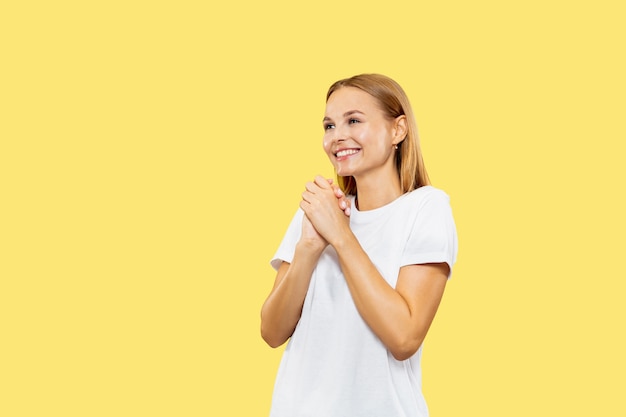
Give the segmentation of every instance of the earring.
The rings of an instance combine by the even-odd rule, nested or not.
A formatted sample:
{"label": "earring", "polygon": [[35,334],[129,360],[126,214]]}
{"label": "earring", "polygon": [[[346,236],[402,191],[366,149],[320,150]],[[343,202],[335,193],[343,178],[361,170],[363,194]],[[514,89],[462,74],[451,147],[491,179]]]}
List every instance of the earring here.
{"label": "earring", "polygon": [[396,145],[398,144],[394,145],[394,149],[397,150],[398,149],[398,145]]}

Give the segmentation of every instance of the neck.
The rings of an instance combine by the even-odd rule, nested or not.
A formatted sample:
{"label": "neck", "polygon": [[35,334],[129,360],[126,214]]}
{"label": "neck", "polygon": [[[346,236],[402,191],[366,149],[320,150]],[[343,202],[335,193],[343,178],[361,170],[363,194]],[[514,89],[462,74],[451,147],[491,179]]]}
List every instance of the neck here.
{"label": "neck", "polygon": [[372,210],[381,207],[390,203],[399,197],[403,194],[400,182],[399,176],[395,175],[390,178],[382,179],[371,179],[355,178],[357,189],[357,206],[358,210],[363,211]]}

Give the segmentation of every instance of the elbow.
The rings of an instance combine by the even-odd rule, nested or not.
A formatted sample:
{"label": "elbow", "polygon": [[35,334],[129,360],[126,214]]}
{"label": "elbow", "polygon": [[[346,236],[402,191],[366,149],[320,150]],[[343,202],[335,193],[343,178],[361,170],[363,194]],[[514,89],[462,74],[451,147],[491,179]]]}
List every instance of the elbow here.
{"label": "elbow", "polygon": [[418,349],[414,349],[396,349],[390,350],[391,353],[394,358],[398,361],[403,361],[408,359],[416,353]]}
{"label": "elbow", "polygon": [[261,311],[260,333],[262,338],[270,347],[275,348],[282,346],[292,335],[295,329],[295,324],[292,326],[282,318],[275,318],[276,314],[274,314],[264,306]]}
{"label": "elbow", "polygon": [[274,331],[272,331],[262,324],[261,325],[261,336],[264,341],[272,348],[276,348],[282,345],[286,342],[287,338],[282,337]]}
{"label": "elbow", "polygon": [[399,361],[403,361],[408,359],[414,355],[418,350],[422,344],[424,338],[412,338],[394,343],[393,346],[389,346],[388,349],[394,358]]}
{"label": "elbow", "polygon": [[267,334],[262,331],[261,335],[263,339],[267,344],[269,346],[272,348],[276,348],[282,345],[285,341]]}

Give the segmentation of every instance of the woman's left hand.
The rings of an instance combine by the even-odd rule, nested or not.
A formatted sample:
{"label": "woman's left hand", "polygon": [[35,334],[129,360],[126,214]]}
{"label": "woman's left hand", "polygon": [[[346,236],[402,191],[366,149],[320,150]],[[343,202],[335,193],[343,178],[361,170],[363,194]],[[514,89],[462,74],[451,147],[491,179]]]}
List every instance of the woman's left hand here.
{"label": "woman's left hand", "polygon": [[300,206],[318,233],[332,245],[347,231],[349,231],[349,219],[344,212],[338,203],[338,198],[332,184],[326,179],[321,176],[316,176],[313,182],[308,182],[305,190],[302,195],[302,200]]}

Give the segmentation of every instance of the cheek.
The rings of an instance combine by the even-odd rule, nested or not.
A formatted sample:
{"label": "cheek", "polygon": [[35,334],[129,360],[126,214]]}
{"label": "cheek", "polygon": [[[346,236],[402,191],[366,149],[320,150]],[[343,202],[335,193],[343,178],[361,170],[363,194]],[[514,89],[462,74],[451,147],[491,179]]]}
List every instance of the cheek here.
{"label": "cheek", "polygon": [[382,129],[371,129],[367,134],[367,139],[371,146],[379,147],[384,148],[386,143],[390,141],[391,135],[386,130]]}
{"label": "cheek", "polygon": [[332,142],[329,136],[328,135],[324,135],[322,145],[325,152],[328,153],[330,152],[330,147],[331,149]]}
{"label": "cheek", "polygon": [[376,133],[368,128],[364,127],[359,129],[355,129],[352,136],[356,141],[362,145],[366,145],[370,144],[376,140]]}

